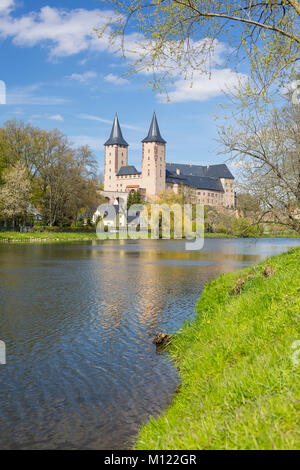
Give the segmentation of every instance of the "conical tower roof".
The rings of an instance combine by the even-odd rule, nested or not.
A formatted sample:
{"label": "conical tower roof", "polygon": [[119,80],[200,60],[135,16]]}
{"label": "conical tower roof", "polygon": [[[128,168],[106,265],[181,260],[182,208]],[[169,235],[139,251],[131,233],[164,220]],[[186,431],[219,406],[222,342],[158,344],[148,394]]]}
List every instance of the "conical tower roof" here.
{"label": "conical tower roof", "polygon": [[142,140],[143,143],[150,142],[156,142],[165,144],[166,142],[161,136],[155,112],[154,112],[152,120],[149,131],[147,137]]}
{"label": "conical tower roof", "polygon": [[116,113],[114,120],[111,133],[109,139],[105,142],[104,146],[113,145],[120,145],[128,147],[128,144],[123,137],[122,134],[117,114]]}

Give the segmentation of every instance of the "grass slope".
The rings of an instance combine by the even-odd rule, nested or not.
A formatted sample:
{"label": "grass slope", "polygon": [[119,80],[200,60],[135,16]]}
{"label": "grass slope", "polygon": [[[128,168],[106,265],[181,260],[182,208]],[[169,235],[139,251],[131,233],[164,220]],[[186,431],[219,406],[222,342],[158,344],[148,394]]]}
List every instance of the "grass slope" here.
{"label": "grass slope", "polygon": [[[169,409],[158,419],[152,418],[141,430],[136,445],[138,449],[293,449],[300,448],[300,424],[299,420],[300,398],[300,367],[293,365],[292,358],[293,350],[291,346],[295,340],[300,340],[300,249],[296,248],[290,252],[271,258],[260,264],[239,272],[225,274],[208,284],[198,302],[196,319],[184,326],[182,331],[175,336],[170,351],[180,372],[182,384]],[[232,294],[232,288],[240,278],[246,279],[241,294]],[[261,272],[268,263],[276,272],[269,277],[264,277]]]}

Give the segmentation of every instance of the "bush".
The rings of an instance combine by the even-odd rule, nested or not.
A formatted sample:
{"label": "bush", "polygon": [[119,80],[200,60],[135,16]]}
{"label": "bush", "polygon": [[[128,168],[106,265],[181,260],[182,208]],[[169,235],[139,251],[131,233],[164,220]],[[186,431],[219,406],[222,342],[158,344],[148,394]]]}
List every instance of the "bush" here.
{"label": "bush", "polygon": [[261,236],[264,232],[263,225],[259,224],[252,225],[251,222],[244,218],[238,218],[233,221],[232,227],[232,231],[234,235],[247,238],[248,237],[256,237]]}

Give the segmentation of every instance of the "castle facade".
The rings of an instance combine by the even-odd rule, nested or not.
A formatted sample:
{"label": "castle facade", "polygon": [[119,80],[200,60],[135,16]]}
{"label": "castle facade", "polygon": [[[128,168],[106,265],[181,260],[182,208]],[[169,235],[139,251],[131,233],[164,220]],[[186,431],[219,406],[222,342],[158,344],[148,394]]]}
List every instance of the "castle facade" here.
{"label": "castle facade", "polygon": [[204,166],[173,163],[166,163],[166,141],[162,138],[155,113],[154,113],[148,134],[142,141],[142,155],[141,172],[133,166],[128,164],[128,144],[123,137],[117,114],[114,120],[110,137],[105,143],[104,189],[102,193],[111,203],[120,198],[126,200],[130,191],[140,191],[147,201],[154,201],[161,192],[166,190],[178,193],[183,186],[188,192],[193,202],[203,203],[207,205],[232,208],[235,206],[234,178],[225,164]]}

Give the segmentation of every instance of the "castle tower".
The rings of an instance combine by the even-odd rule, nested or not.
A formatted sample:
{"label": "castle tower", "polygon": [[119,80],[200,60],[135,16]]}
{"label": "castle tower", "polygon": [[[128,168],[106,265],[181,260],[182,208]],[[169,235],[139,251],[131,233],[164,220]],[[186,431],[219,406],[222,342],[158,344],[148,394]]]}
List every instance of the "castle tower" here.
{"label": "castle tower", "polygon": [[161,191],[165,190],[166,180],[165,146],[166,142],[161,136],[155,112],[154,113],[147,137],[142,140],[143,146],[142,169],[143,184],[146,190],[146,194],[150,196],[157,196]]}
{"label": "castle tower", "polygon": [[104,181],[104,191],[116,191],[116,175],[121,167],[128,165],[128,144],[123,137],[122,134],[118,118],[116,113],[114,120],[111,132],[109,139],[105,143],[105,158]]}

